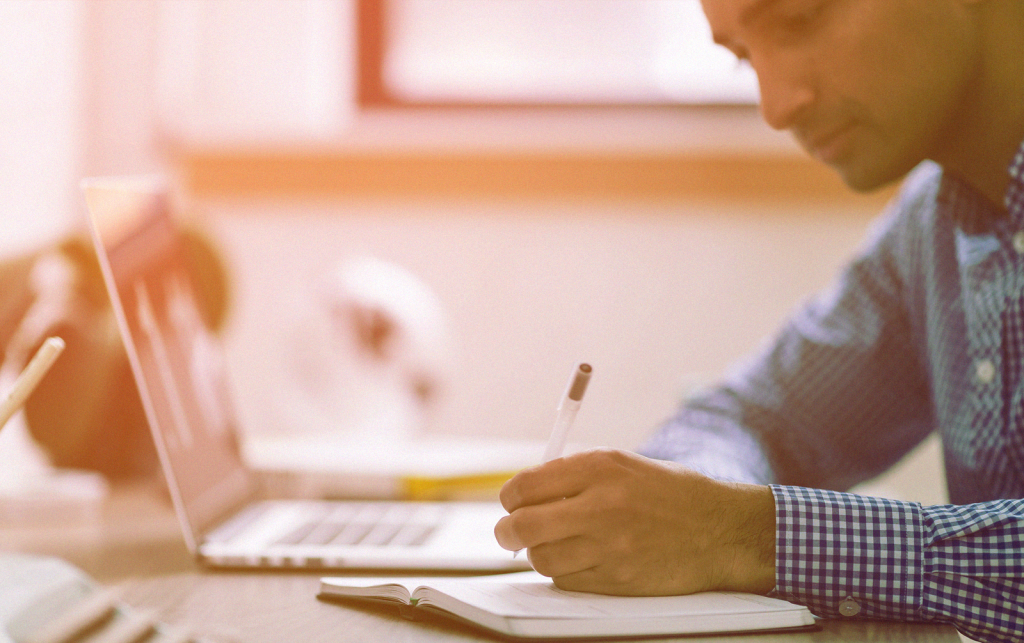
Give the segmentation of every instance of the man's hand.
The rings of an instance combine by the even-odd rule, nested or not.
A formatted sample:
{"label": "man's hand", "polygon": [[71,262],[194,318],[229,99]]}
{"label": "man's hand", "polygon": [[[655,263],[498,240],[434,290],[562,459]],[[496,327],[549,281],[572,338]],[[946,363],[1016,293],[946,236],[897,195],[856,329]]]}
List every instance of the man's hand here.
{"label": "man's hand", "polygon": [[710,590],[727,590],[766,593],[775,587],[775,508],[773,495],[767,487],[715,481],[676,464],[646,458],[624,451],[601,449],[576,454],[522,471],[502,487],[500,500],[510,515],[500,519],[494,533],[501,547],[511,550],[527,548],[530,562],[538,572],[550,577],[562,589],[624,595],[674,595]]}

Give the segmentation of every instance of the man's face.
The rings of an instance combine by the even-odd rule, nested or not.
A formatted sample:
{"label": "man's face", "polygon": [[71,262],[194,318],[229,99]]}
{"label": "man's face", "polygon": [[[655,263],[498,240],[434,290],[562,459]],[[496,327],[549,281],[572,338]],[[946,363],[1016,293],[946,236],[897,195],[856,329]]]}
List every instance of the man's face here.
{"label": "man's face", "polygon": [[967,0],[701,0],[716,41],[751,63],[760,80],[762,116],[771,127],[789,130],[811,155],[834,168],[853,189],[870,190],[900,177],[925,158],[941,160],[955,151],[957,135],[968,118],[972,83],[975,79],[977,42]]}

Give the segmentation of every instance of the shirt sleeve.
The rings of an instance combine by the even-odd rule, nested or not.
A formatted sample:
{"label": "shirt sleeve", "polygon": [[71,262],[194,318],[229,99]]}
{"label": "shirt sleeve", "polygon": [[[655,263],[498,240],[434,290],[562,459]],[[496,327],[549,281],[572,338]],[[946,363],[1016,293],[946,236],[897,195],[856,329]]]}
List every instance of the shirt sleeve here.
{"label": "shirt sleeve", "polygon": [[640,451],[648,456],[684,463],[719,479],[845,490],[884,471],[926,437],[935,427],[927,370],[921,356],[921,338],[908,314],[905,258],[905,245],[913,242],[913,225],[898,207],[878,222],[864,249],[840,275],[831,288],[804,304],[754,356],[725,375],[721,383],[689,399]]}
{"label": "shirt sleeve", "polygon": [[923,507],[919,504],[859,496],[842,491],[887,469],[935,428],[936,421],[925,359],[928,337],[914,311],[924,310],[918,277],[923,268],[913,263],[927,243],[915,219],[914,204],[903,198],[876,227],[861,254],[852,261],[829,290],[801,307],[755,357],[724,376],[722,383],[687,400],[640,451],[648,456],[678,461],[718,478],[773,484],[777,521],[776,592],[783,598],[809,606],[817,615],[951,623],[969,636],[985,641],[1022,641],[1024,635],[1024,500],[1000,500],[970,505]]}
{"label": "shirt sleeve", "polygon": [[923,507],[919,504],[797,487],[772,486],[776,501],[776,595],[807,606],[818,616],[829,618],[849,617],[951,623],[968,636],[985,642],[1007,642],[1024,640],[1024,531],[1024,500],[1002,500],[968,505]]}

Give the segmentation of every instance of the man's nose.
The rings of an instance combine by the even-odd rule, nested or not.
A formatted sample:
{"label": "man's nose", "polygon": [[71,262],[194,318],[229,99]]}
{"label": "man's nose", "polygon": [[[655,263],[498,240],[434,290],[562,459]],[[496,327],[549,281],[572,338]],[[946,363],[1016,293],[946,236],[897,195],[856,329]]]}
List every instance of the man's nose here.
{"label": "man's nose", "polygon": [[816,90],[810,77],[802,67],[793,61],[782,58],[769,61],[755,66],[760,86],[760,109],[763,118],[768,125],[777,130],[789,129],[799,122],[808,109],[815,102]]}

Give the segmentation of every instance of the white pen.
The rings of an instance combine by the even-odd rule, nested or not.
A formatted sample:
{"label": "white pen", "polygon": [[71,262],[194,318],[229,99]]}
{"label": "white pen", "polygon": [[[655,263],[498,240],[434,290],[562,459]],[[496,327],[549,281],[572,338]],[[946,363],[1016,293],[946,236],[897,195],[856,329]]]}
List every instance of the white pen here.
{"label": "white pen", "polygon": [[59,337],[49,337],[42,345],[15,381],[10,392],[0,405],[0,429],[4,426],[7,422],[23,405],[65,347],[65,341]]}
{"label": "white pen", "polygon": [[565,446],[569,432],[581,405],[582,399],[592,374],[592,367],[586,363],[580,363],[574,369],[556,413],[556,418],[543,458],[546,462],[561,456]]}
{"label": "white pen", "polygon": [[[564,393],[556,412],[556,419],[545,450],[543,461],[547,462],[561,456],[565,446],[569,432],[581,405],[582,399],[592,374],[592,367],[586,363],[580,363],[575,366]],[[517,557],[521,550],[515,550],[513,554],[513,558]]]}

